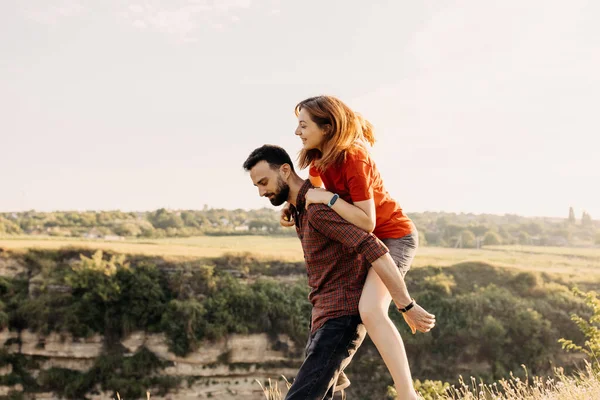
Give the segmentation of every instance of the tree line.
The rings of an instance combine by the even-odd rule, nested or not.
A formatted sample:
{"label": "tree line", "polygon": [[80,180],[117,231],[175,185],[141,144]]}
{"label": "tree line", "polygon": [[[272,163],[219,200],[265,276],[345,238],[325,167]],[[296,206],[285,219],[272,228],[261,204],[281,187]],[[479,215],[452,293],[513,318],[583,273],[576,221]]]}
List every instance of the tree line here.
{"label": "tree line", "polygon": [[[280,227],[279,222],[279,211],[268,208],[249,210],[238,209],[232,210],[205,207],[201,210],[170,210],[162,208],[154,211],[137,212],[109,211],[76,211],[0,213],[0,235],[43,235],[108,239],[117,237],[128,238],[149,238],[182,237],[208,235],[295,235],[294,229]],[[437,212],[409,213],[419,230],[421,243],[434,246],[474,248],[489,245],[510,244],[566,246],[594,246],[600,244],[600,223],[593,220],[591,214],[584,212],[579,220],[571,208],[564,218],[525,217],[512,214],[503,215]]]}

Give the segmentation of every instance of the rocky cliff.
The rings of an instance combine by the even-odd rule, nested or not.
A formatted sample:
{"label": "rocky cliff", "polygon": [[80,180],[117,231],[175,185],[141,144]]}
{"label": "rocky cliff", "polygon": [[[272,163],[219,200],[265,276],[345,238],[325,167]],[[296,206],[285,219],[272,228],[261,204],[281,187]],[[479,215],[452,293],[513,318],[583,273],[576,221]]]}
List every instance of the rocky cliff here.
{"label": "rocky cliff", "polygon": [[[184,357],[179,357],[169,352],[166,338],[161,334],[148,334],[144,332],[133,332],[121,341],[126,356],[131,356],[142,348],[149,350],[168,365],[159,374],[182,378],[178,389],[166,395],[152,395],[152,399],[176,399],[180,400],[205,398],[258,400],[265,398],[255,378],[263,382],[270,378],[278,378],[281,374],[292,377],[302,360],[289,356],[295,351],[293,342],[284,336],[272,338],[265,334],[241,335],[230,335],[226,338],[213,342],[204,342],[198,349]],[[67,334],[52,333],[46,336],[26,331],[19,333],[5,330],[0,332],[0,342],[4,343],[4,349],[9,354],[18,354],[37,361],[37,368],[28,371],[33,378],[37,378],[41,371],[57,368],[83,372],[89,371],[97,357],[105,351],[105,342],[103,337],[98,335],[83,339],[74,338]],[[0,387],[0,396],[13,392],[23,392],[22,385]],[[51,393],[32,393],[25,397],[32,399],[59,399]],[[88,397],[92,399],[110,399],[113,393],[99,393]],[[13,367],[9,364],[0,368],[0,374],[6,376],[11,374]],[[124,389],[115,387],[116,392]]]}

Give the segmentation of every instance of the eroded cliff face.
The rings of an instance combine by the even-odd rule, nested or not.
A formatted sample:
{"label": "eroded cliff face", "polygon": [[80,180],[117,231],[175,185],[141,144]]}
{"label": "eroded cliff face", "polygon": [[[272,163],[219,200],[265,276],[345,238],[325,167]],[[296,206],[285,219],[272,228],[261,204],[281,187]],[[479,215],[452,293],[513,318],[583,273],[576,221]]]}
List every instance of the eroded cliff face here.
{"label": "eroded cliff face", "polygon": [[[127,286],[131,280],[142,279],[143,289],[123,291],[138,301],[136,310],[158,305],[162,307],[153,317],[155,322],[167,317],[165,325],[178,326],[180,313],[169,313],[165,299],[175,298],[184,302],[218,294],[214,289],[218,284],[234,293],[253,284],[258,275],[227,281],[243,260],[221,266],[218,275],[214,271],[218,261],[173,262],[157,257],[131,256],[131,263],[141,268],[131,268],[132,273],[115,274],[116,268],[130,271],[130,266],[115,255],[74,249],[55,251],[8,251],[0,248],[0,395],[10,398],[43,399],[59,399],[59,393],[69,393],[70,398],[83,398],[72,393],[85,393],[88,399],[113,399],[113,391],[125,392],[119,385],[129,385],[129,393],[137,393],[148,384],[153,399],[198,399],[202,398],[256,400],[265,398],[258,381],[264,384],[269,378],[279,382],[281,375],[292,378],[302,362],[303,348],[285,335],[251,334],[245,335],[233,334],[216,341],[197,342],[195,336],[187,347],[188,336],[177,337],[180,328],[172,328],[169,334],[135,331],[122,338],[123,327],[91,328],[80,321],[87,312],[94,312],[87,303],[79,308],[70,306],[80,304],[82,293],[88,293],[87,279],[92,275],[101,297],[106,289],[120,300],[119,306],[106,311],[105,318],[110,320],[111,314],[127,310],[130,304],[113,286],[105,287],[104,275],[112,277],[110,282]],[[239,316],[228,302],[229,298],[224,298],[214,312],[238,322]],[[258,316],[270,315],[258,325],[265,326],[281,316],[267,308],[254,312]],[[97,334],[85,338],[74,337],[68,332],[105,332],[107,337]],[[241,318],[235,330],[258,331],[248,328],[249,322]],[[180,357],[169,350],[170,345],[184,351],[196,349]],[[292,266],[283,265],[280,272],[288,274]],[[68,322],[78,327],[85,329],[67,329]],[[181,340],[184,344],[173,345],[169,340]],[[148,320],[135,326],[145,329]],[[161,293],[155,297],[144,297],[148,293]],[[280,381],[279,386],[285,394],[285,384]],[[53,333],[41,333],[47,326]],[[285,332],[292,336],[297,333],[291,329]],[[42,389],[56,393],[39,393]],[[205,337],[197,326],[199,337]],[[261,286],[255,291],[268,290]],[[29,332],[25,327],[38,330]],[[101,387],[111,392],[102,392]],[[58,307],[56,314],[52,307]]]}
{"label": "eroded cliff face", "polygon": [[20,261],[14,258],[7,255],[0,254],[0,276],[8,278],[12,278],[18,275],[25,274],[27,270],[26,266]]}
{"label": "eroded cliff face", "polygon": [[[195,351],[181,358],[169,351],[167,341],[164,335],[141,332],[133,332],[119,343],[125,351],[124,356],[131,356],[144,347],[169,364],[157,374],[182,378],[179,389],[163,396],[152,395],[152,399],[173,399],[182,400],[202,398],[256,400],[265,398],[257,381],[263,383],[270,378],[276,381],[282,375],[289,377],[294,375],[301,363],[301,357],[290,355],[298,353],[293,342],[288,338],[282,335],[272,338],[265,334],[241,335],[231,335],[221,340],[212,342],[206,341]],[[59,368],[83,372],[89,371],[94,364],[95,359],[106,351],[104,338],[98,334],[88,338],[74,338],[70,335],[53,333],[46,335],[24,331],[19,333],[3,330],[0,334],[0,343],[4,344],[5,351],[10,354],[19,354],[36,360],[37,369],[27,370],[36,379],[42,369]],[[58,399],[59,397],[51,393],[32,393],[25,396],[31,399]],[[5,395],[12,391],[21,392],[24,388],[20,385],[0,386],[0,395]],[[111,399],[112,392],[89,395],[89,399]],[[8,375],[12,373],[12,365],[8,364],[0,367],[0,375]],[[281,381],[279,386],[285,394],[285,385]]]}

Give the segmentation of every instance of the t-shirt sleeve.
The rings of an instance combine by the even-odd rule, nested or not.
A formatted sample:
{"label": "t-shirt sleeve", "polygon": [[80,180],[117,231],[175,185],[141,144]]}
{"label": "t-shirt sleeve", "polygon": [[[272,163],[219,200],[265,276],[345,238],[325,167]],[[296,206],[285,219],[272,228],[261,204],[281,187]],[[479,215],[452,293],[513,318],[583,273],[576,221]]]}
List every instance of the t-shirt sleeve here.
{"label": "t-shirt sleeve", "polygon": [[346,169],[346,177],[350,196],[353,202],[369,200],[374,198],[373,185],[373,172],[372,167],[367,160],[353,160],[353,162],[348,165]]}
{"label": "t-shirt sleeve", "polygon": [[309,169],[309,175],[315,177],[319,177],[320,175],[319,171],[317,169],[314,165],[315,164],[311,163]]}

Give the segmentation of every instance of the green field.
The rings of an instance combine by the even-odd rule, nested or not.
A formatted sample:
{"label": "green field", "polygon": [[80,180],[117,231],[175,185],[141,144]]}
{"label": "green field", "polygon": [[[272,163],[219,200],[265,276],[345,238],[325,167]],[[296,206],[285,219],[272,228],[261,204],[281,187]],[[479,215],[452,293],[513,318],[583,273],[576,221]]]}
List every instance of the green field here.
{"label": "green field", "polygon": [[[53,249],[76,246],[97,249],[109,249],[120,253],[162,256],[168,258],[192,258],[217,257],[227,253],[251,252],[265,258],[294,261],[304,260],[298,238],[292,237],[244,236],[206,236],[182,238],[112,241],[76,239],[51,237],[34,237],[21,236],[12,238],[8,237],[0,238],[0,248],[11,249],[28,249],[32,248]],[[534,271],[563,274],[569,281],[581,281],[600,280],[600,248],[575,248],[524,246],[492,246],[481,249],[462,249],[431,247],[421,247],[414,262],[413,267],[430,266],[448,266],[467,261],[485,262],[498,266]]]}

